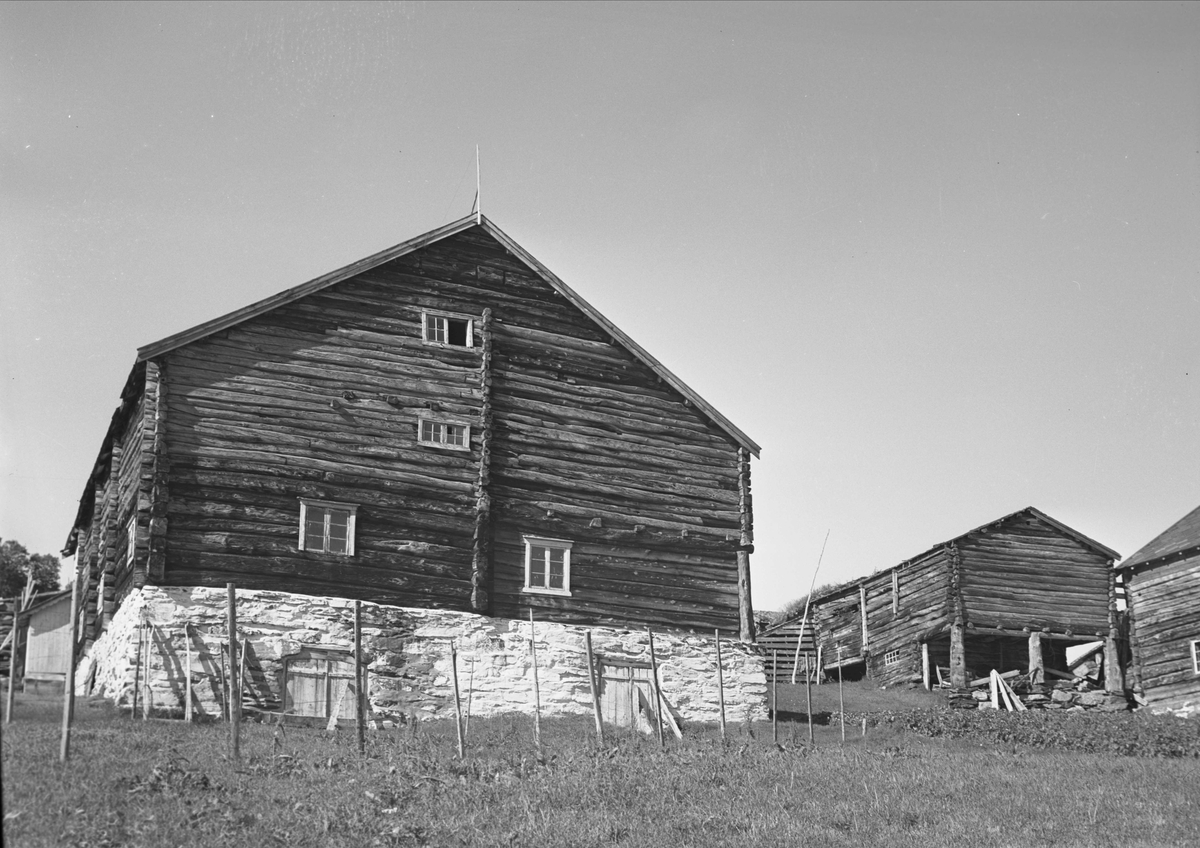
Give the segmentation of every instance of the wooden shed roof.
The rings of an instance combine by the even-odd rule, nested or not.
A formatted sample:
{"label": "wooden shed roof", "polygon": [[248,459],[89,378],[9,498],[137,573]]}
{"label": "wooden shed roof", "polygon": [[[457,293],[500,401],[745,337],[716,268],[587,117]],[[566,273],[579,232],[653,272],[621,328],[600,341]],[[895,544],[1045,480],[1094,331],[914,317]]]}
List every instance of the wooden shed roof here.
{"label": "wooden shed roof", "polygon": [[761,447],[649,353],[520,246],[485,216],[472,214],[302,284],[138,349],[138,361],[143,362],[300,299],[412,252],[477,226],[497,241],[511,254],[603,329],[603,331],[675,389],[737,443],[758,458]]}
{"label": "wooden shed roof", "polygon": [[950,539],[936,544],[917,555],[906,559],[895,565],[832,587],[814,596],[812,602],[823,600],[851,589],[856,589],[859,585],[877,577],[926,558],[947,546],[1008,522],[1022,516],[1032,517],[1052,527],[1073,539],[1112,560],[1120,559],[1119,553],[1101,544],[1033,507],[1029,506],[982,525]]}
{"label": "wooden shed roof", "polygon": [[1122,569],[1141,565],[1195,549],[1200,549],[1200,507],[1197,507],[1149,542],[1120,565]]}

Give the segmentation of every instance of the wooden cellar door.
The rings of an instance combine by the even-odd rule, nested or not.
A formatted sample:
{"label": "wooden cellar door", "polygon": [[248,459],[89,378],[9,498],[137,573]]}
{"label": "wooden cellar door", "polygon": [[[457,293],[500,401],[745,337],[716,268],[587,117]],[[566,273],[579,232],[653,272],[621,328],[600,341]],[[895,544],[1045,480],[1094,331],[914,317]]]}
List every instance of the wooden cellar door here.
{"label": "wooden cellar door", "polygon": [[653,728],[653,716],[648,717],[645,712],[655,702],[650,664],[601,658],[600,662],[602,719],[606,722],[621,727],[635,727],[644,732],[651,732]]}

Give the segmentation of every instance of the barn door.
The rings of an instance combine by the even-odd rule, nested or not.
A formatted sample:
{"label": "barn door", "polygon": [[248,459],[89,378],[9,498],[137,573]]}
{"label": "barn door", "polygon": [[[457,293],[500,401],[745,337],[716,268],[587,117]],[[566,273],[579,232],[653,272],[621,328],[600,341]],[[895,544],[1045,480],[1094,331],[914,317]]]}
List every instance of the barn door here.
{"label": "barn door", "polygon": [[650,732],[653,726],[646,713],[654,702],[653,686],[650,666],[646,664],[600,659],[601,687],[601,705],[602,717],[605,722],[621,727],[635,727],[644,732]]}

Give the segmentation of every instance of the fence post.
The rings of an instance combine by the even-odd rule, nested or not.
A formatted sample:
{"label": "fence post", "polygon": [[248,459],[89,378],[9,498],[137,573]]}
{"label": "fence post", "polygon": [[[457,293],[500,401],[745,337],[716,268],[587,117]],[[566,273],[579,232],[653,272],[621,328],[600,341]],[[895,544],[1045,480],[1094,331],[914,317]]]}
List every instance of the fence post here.
{"label": "fence post", "polygon": [[229,708],[231,726],[230,731],[230,750],[232,759],[236,763],[240,758],[240,734],[241,702],[240,681],[238,677],[238,650],[236,614],[236,592],[235,583],[227,583],[227,618],[230,674],[229,691],[230,689]]}
{"label": "fence post", "polygon": [[597,670],[595,666],[592,644],[592,638],[591,630],[586,630],[585,639],[590,689],[594,713],[597,737],[600,747],[604,748],[604,736],[599,689],[596,679]]}
{"label": "fence post", "polygon": [[726,715],[723,682],[723,672],[721,648],[719,628],[715,632],[717,663],[718,692],[719,696],[719,716],[721,739],[723,744],[727,742],[726,733]]}

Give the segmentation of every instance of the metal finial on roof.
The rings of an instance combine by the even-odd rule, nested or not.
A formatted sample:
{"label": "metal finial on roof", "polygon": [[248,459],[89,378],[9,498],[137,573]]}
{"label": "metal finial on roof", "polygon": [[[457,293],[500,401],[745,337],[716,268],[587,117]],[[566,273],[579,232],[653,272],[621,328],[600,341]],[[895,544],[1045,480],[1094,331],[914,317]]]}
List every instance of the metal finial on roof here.
{"label": "metal finial on roof", "polygon": [[481,191],[480,164],[479,147],[477,143],[476,151],[477,188],[474,205],[472,210],[475,215],[477,225],[481,224]]}

